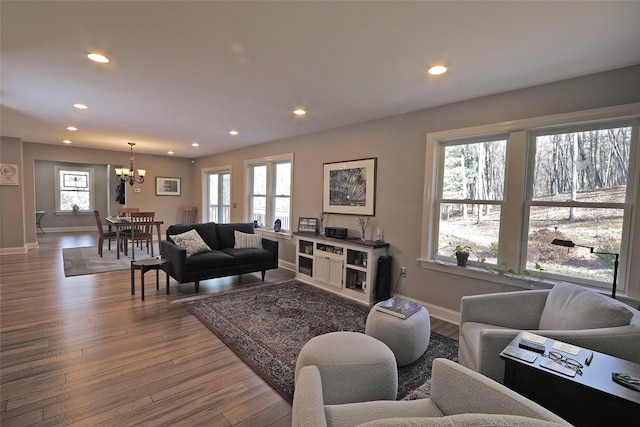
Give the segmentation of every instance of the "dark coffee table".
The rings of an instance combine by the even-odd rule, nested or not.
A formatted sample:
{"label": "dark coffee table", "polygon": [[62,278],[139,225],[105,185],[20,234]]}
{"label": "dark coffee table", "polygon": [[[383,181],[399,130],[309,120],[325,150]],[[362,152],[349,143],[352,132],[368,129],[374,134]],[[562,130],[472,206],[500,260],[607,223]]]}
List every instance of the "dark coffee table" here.
{"label": "dark coffee table", "polygon": [[141,270],[141,298],[144,302],[145,297],[144,290],[144,273],[151,270],[156,270],[156,289],[159,290],[159,270],[163,270],[166,275],[166,294],[170,295],[169,280],[169,261],[164,259],[157,259],[147,259],[131,260],[131,294],[135,296],[135,270]]}
{"label": "dark coffee table", "polygon": [[[640,392],[630,389],[612,381],[612,372],[623,372],[640,378],[640,364],[635,363],[583,348],[576,347],[577,355],[553,347],[555,343],[563,344],[548,338],[543,344],[547,356],[551,350],[569,358],[574,359],[583,365],[582,375],[577,374],[573,377],[545,368],[539,364],[549,362],[549,357],[530,351],[538,357],[530,362],[505,354],[506,349],[499,355],[505,362],[505,385],[522,395],[540,404],[576,426],[640,426]],[[508,346],[518,348],[523,332],[521,332]],[[592,352],[592,360],[588,366],[585,362]]]}

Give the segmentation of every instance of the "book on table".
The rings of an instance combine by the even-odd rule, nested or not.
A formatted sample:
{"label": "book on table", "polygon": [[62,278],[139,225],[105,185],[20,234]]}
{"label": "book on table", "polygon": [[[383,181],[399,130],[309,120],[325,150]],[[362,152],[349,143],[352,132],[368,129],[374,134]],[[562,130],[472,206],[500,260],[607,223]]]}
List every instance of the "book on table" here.
{"label": "book on table", "polygon": [[402,319],[406,319],[417,312],[422,308],[422,305],[418,303],[400,298],[390,298],[375,305],[377,310],[388,314],[396,316]]}

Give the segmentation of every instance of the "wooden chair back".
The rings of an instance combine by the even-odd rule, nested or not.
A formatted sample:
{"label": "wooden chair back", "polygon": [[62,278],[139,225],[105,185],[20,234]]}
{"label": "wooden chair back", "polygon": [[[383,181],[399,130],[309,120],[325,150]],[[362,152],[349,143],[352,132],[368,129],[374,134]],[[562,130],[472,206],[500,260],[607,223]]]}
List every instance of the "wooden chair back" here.
{"label": "wooden chair back", "polygon": [[130,221],[132,229],[132,238],[136,239],[137,238],[146,240],[148,235],[152,235],[152,229],[153,223],[155,216],[155,212],[130,212]]}
{"label": "wooden chair back", "polygon": [[98,210],[93,210],[96,221],[100,237],[104,238],[104,230],[102,225],[101,218]]}
{"label": "wooden chair back", "polygon": [[151,247],[151,254],[153,257],[153,223],[155,216],[155,212],[131,212],[129,220],[130,220],[131,229],[124,232],[124,235],[127,240],[131,240],[132,259],[135,259],[135,241],[139,242],[146,241],[147,245],[147,252],[149,252],[149,247]]}
{"label": "wooden chair back", "polygon": [[198,209],[194,206],[182,206],[179,210],[179,215],[178,222],[182,224],[192,224],[197,222],[197,215]]}
{"label": "wooden chair back", "polygon": [[131,217],[131,213],[138,212],[141,210],[138,208],[118,208],[118,212],[119,216]]}

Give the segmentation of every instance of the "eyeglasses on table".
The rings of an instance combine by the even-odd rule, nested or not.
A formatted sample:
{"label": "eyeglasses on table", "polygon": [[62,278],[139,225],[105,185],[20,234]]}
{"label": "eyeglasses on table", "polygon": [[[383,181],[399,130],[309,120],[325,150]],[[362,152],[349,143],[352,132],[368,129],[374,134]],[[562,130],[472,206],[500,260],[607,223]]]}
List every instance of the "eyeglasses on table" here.
{"label": "eyeglasses on table", "polygon": [[554,351],[550,351],[545,357],[549,358],[555,362],[575,371],[577,374],[582,375],[582,371],[583,365],[575,359],[569,358],[559,353]]}

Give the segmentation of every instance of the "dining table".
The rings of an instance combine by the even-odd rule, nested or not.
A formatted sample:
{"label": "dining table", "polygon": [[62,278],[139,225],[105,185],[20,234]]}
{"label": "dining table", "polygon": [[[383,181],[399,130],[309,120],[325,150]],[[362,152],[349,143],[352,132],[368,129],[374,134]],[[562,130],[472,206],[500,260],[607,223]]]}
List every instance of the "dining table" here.
{"label": "dining table", "polygon": [[[109,231],[112,231],[115,227],[116,237],[117,255],[117,259],[121,258],[120,257],[120,233],[122,229],[130,228],[132,223],[129,218],[125,217],[115,216],[109,216],[105,218],[105,219],[109,226]],[[143,223],[150,225],[155,225],[157,229],[158,245],[161,241],[161,226],[164,222],[160,220],[155,220]],[[132,250],[131,258],[135,261],[135,254]],[[153,244],[153,241],[150,243]]]}

